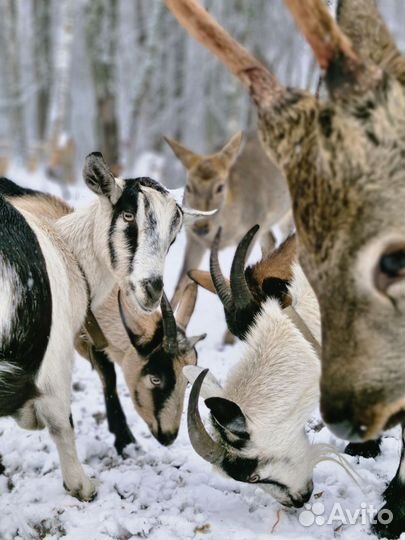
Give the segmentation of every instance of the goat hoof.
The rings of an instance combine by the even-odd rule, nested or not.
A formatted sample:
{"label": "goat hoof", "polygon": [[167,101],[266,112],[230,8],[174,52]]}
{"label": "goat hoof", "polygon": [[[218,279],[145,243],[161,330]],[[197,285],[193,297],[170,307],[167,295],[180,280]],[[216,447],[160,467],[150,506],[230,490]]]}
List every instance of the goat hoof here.
{"label": "goat hoof", "polygon": [[356,457],[371,458],[375,458],[381,454],[381,439],[376,439],[378,440],[373,440],[362,443],[349,443],[346,447],[344,451],[345,454]]}
{"label": "goat hoof", "polygon": [[86,502],[90,502],[94,500],[97,494],[97,485],[95,481],[87,477],[86,477],[77,485],[70,488],[65,483],[63,484],[65,489],[71,496],[76,498],[81,501]]}
{"label": "goat hoof", "polygon": [[118,438],[115,439],[114,445],[117,452],[119,456],[125,457],[125,448],[131,444],[134,444],[136,449],[140,449],[140,448],[135,438],[129,429],[128,432],[122,435]]}

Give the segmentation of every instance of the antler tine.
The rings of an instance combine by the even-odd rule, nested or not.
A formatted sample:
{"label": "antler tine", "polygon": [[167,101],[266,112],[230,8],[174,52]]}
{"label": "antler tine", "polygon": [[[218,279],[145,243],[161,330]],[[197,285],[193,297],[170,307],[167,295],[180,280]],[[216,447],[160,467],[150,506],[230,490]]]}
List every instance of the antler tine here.
{"label": "antler tine", "polygon": [[165,293],[163,291],[161,302],[162,320],[163,324],[164,338],[163,348],[169,353],[177,353],[177,326],[176,322],[171,305]]}
{"label": "antler tine", "polygon": [[259,225],[255,225],[247,232],[239,243],[236,250],[232,264],[230,280],[233,299],[236,306],[240,308],[243,308],[250,304],[253,299],[253,297],[249,287],[246,281],[245,272],[244,272],[247,253],[255,235],[259,229]]}
{"label": "antler tine", "polygon": [[312,49],[321,68],[327,70],[332,60],[336,57],[337,53],[342,53],[356,63],[360,61],[352,46],[350,40],[346,37],[337,24],[330,15],[328,9],[323,0],[284,0],[299,27]]}
{"label": "antler tine", "polygon": [[213,282],[216,289],[218,295],[226,311],[232,309],[234,304],[233,303],[232,293],[227,281],[223,275],[220,268],[218,254],[219,244],[221,236],[221,228],[219,228],[212,245],[210,259],[210,270]]}
{"label": "antler tine", "polygon": [[188,325],[195,308],[197,298],[198,290],[198,285],[194,282],[188,284],[183,294],[176,316],[177,323],[186,330]]}
{"label": "antler tine", "polygon": [[277,97],[285,93],[284,87],[280,84],[272,73],[229,35],[201,5],[195,0],[165,0],[165,4],[177,19],[180,24],[198,41],[212,52],[250,90],[255,101],[263,106],[268,105]]}

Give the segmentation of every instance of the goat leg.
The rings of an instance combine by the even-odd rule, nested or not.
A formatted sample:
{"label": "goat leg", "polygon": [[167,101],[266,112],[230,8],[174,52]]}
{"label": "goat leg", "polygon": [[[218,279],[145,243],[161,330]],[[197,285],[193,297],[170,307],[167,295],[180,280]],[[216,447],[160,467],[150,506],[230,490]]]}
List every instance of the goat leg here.
{"label": "goat leg", "polygon": [[125,447],[132,443],[138,444],[127,423],[126,417],[118,396],[116,382],[116,374],[114,365],[103,351],[98,351],[92,346],[91,355],[91,360],[101,380],[103,388],[109,430],[115,437],[114,445],[119,455],[123,455]]}

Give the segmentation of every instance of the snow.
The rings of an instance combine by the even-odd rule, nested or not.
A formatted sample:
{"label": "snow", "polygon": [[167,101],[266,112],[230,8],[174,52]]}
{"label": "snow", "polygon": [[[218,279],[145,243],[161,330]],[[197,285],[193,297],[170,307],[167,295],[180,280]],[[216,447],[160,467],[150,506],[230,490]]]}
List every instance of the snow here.
{"label": "snow", "polygon": [[[119,373],[119,393],[132,430],[142,449],[138,451],[129,446],[125,460],[116,454],[106,421],[101,385],[96,374],[85,360],[77,356],[74,374],[74,390],[72,394],[72,409],[80,458],[87,471],[96,477],[99,486],[97,499],[90,503],[82,503],[66,494],[63,489],[57,451],[46,431],[30,432],[19,429],[12,419],[0,419],[0,453],[5,471],[0,477],[0,540],[42,539],[91,540],[131,539],[168,540],[204,539],[209,540],[299,540],[339,538],[343,540],[364,540],[370,538],[368,525],[359,522],[354,525],[334,523],[306,527],[299,522],[300,511],[283,509],[257,486],[242,484],[220,475],[194,453],[189,443],[184,417],[178,438],[170,448],[163,447],[150,435],[146,426],[136,415],[122,378]],[[377,460],[348,458],[363,480],[364,494],[341,468],[329,461],[318,465],[314,474],[315,489],[311,502],[324,504],[326,520],[335,503],[340,503],[343,510],[353,512],[365,505],[382,506],[381,494],[397,468],[400,452],[399,431],[394,429],[384,437],[382,454]],[[196,310],[190,324],[190,334],[208,332],[208,338],[198,345],[200,364],[209,368],[221,382],[228,372],[242,354],[243,344],[223,348],[221,343],[225,327],[222,309],[218,300],[209,293],[200,290]],[[167,291],[171,294],[183,254],[186,239],[182,233],[169,253],[165,280]],[[46,182],[39,174],[30,180],[15,168],[8,175],[23,185],[31,184],[60,194],[58,186]],[[337,441],[324,427],[321,431],[311,430],[310,437],[314,442],[335,443],[343,451],[344,441]],[[70,190],[72,204],[87,202],[92,196],[86,190],[76,187]],[[233,250],[227,250],[220,255],[225,268],[229,265]],[[206,415],[206,408],[200,403],[202,413]]]}

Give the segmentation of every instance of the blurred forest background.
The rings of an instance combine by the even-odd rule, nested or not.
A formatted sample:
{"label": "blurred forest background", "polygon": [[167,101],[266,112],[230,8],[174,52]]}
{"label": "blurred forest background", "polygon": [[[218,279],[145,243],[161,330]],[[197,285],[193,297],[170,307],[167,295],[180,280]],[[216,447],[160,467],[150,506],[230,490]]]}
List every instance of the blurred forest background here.
{"label": "blurred forest background", "polygon": [[[84,156],[90,151],[101,150],[109,164],[128,175],[142,174],[142,159],[149,159],[148,170],[155,170],[158,177],[164,169],[166,185],[177,187],[180,177],[169,149],[165,147],[162,135],[173,136],[197,151],[213,151],[237,130],[254,126],[254,113],[247,94],[219,62],[186,34],[165,7],[162,0],[0,0],[0,175],[6,174],[10,164],[17,161],[29,171],[44,170],[57,181],[69,184],[79,179]],[[287,84],[314,89],[319,76],[312,55],[294,25],[281,0],[205,0],[204,4],[226,27],[234,37],[270,66],[281,80]],[[380,7],[401,48],[405,49],[405,0],[379,0]]]}

